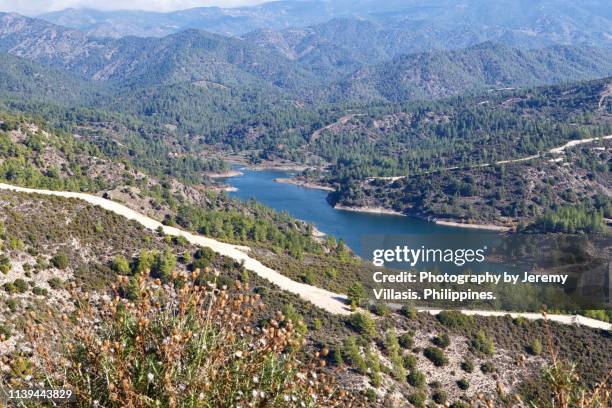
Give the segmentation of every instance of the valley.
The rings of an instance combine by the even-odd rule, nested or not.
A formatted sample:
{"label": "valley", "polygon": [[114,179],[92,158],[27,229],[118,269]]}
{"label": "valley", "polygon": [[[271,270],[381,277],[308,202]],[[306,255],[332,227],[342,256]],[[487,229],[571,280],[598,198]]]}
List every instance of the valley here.
{"label": "valley", "polygon": [[[117,4],[76,0],[50,4],[28,1],[0,3],[0,406],[61,406],[60,400],[44,397],[15,400],[16,389],[70,389],[76,407],[291,407],[608,408],[611,400],[610,240],[612,228],[612,18],[606,1],[528,0],[356,0],[280,1],[243,6],[223,0],[185,10],[169,1]],[[380,257],[392,249],[410,251],[412,260]]]}

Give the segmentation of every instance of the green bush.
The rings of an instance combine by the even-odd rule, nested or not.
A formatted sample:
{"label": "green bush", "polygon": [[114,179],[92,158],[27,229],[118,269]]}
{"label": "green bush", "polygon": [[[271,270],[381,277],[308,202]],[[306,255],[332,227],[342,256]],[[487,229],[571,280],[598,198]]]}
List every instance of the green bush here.
{"label": "green bush", "polygon": [[55,277],[48,280],[48,283],[51,288],[55,290],[59,289],[63,287],[63,283],[62,280],[56,277]]}
{"label": "green bush", "polygon": [[466,390],[468,389],[470,385],[468,380],[465,378],[463,378],[459,380],[458,379],[457,384],[458,388],[462,390]]}
{"label": "green bush", "polygon": [[360,282],[354,282],[349,288],[347,292],[347,296],[350,303],[352,307],[360,307],[367,296],[366,292],[363,286]]}
{"label": "green bush", "polygon": [[156,255],[153,264],[151,268],[151,277],[159,279],[164,283],[169,282],[177,262],[176,257],[172,251],[167,248],[165,251]]}
{"label": "green bush", "polygon": [[14,294],[18,291],[17,290],[12,282],[6,282],[3,286],[4,290],[10,295]]}
{"label": "green bush", "polygon": [[472,360],[466,360],[462,362],[461,365],[462,370],[468,373],[472,373],[474,370],[474,364]]}
{"label": "green bush", "polygon": [[55,255],[51,260],[52,265],[59,269],[63,270],[67,268],[69,264],[69,259],[68,257],[65,253],[61,252]]}
{"label": "green bush", "polygon": [[4,274],[6,274],[10,271],[12,266],[10,260],[6,255],[2,254],[1,256],[0,254],[0,272]]}
{"label": "green bush", "polygon": [[543,350],[543,348],[542,344],[540,340],[536,338],[530,345],[528,348],[529,352],[533,355],[537,355],[536,356],[541,354]]}
{"label": "green bush", "polygon": [[14,286],[18,293],[25,293],[27,290],[28,292],[29,287],[28,283],[24,280],[20,278],[17,278],[13,283]]}
{"label": "green bush", "polygon": [[428,347],[423,351],[424,356],[430,360],[436,367],[440,367],[444,366],[448,364],[448,360],[441,349],[436,347]]}
{"label": "green bush", "polygon": [[440,312],[437,316],[438,321],[445,326],[450,328],[454,328],[465,327],[469,325],[473,322],[473,318],[458,311],[454,310],[446,310]]}
{"label": "green bush", "polygon": [[443,390],[439,390],[438,388],[432,395],[432,400],[436,403],[440,405],[442,405],[446,403],[447,399],[447,393]]}
{"label": "green bush", "polygon": [[411,319],[415,319],[417,316],[417,311],[415,307],[413,305],[407,304],[408,305],[403,305],[400,311],[401,314],[407,318]]}
{"label": "green bush", "polygon": [[336,366],[340,366],[344,364],[344,360],[342,354],[342,350],[338,347],[337,347],[333,350],[332,357],[332,361]]}
{"label": "green bush", "polygon": [[112,263],[112,269],[118,274],[123,275],[127,275],[131,274],[131,270],[130,265],[127,259],[121,255],[117,255],[114,259]]}
{"label": "green bush", "polygon": [[382,316],[381,317],[389,315],[390,311],[389,307],[388,306],[385,302],[377,302],[371,306],[371,312],[378,316]]}
{"label": "green bush", "polygon": [[403,364],[404,368],[411,370],[415,368],[417,363],[417,359],[415,355],[409,354],[407,354],[403,356]]}
{"label": "green bush", "polygon": [[378,388],[382,385],[382,375],[379,373],[381,372],[375,372],[371,377],[371,383],[373,387]]}
{"label": "green bush", "polygon": [[447,333],[442,333],[435,337],[434,336],[433,342],[435,345],[441,348],[445,348],[449,346],[450,344],[450,339]]}
{"label": "green bush", "polygon": [[495,371],[495,367],[494,367],[493,363],[489,362],[484,362],[486,363],[481,364],[480,369],[483,374],[487,374],[492,373]]}
{"label": "green bush", "polygon": [[427,398],[426,394],[422,391],[416,391],[408,396],[408,400],[414,407],[419,408],[425,408],[426,405],[425,405]]}
{"label": "green bush", "polygon": [[343,355],[348,363],[361,374],[363,375],[367,373],[367,365],[364,358],[361,354],[360,349],[354,337],[349,337],[344,341]]}
{"label": "green bush", "polygon": [[12,334],[11,330],[7,325],[1,324],[0,325],[0,340],[4,341],[9,339],[10,338]]}
{"label": "green bush", "polygon": [[14,299],[10,298],[6,300],[5,303],[11,312],[15,312],[17,308],[17,301]]}
{"label": "green bush", "polygon": [[407,378],[408,383],[413,386],[419,388],[424,386],[426,382],[426,378],[424,374],[420,371],[415,369],[413,369],[410,373]]}
{"label": "green bush", "polygon": [[456,401],[451,404],[449,408],[470,408],[472,407],[468,404],[462,401]]}
{"label": "green bush", "polygon": [[476,336],[472,339],[471,346],[472,350],[478,353],[481,353],[487,355],[493,355],[495,351],[494,344],[493,340],[487,336],[485,332],[482,329],[477,332]]}
{"label": "green bush", "polygon": [[[374,389],[370,388],[368,388],[366,392],[366,397],[368,400],[369,401],[373,403],[376,402],[377,398],[377,395]],[[380,385],[375,385],[373,384],[374,387],[378,388],[379,386]]]}
{"label": "green bush", "polygon": [[46,296],[48,293],[47,289],[35,286],[35,287],[32,288],[32,293],[39,296]]}
{"label": "green bush", "polygon": [[414,342],[411,333],[408,332],[401,334],[398,340],[401,347],[405,349],[410,349],[413,345]]}
{"label": "green bush", "polygon": [[375,322],[368,312],[358,312],[351,315],[349,322],[353,329],[362,335],[368,338],[373,338],[376,334],[376,326]]}

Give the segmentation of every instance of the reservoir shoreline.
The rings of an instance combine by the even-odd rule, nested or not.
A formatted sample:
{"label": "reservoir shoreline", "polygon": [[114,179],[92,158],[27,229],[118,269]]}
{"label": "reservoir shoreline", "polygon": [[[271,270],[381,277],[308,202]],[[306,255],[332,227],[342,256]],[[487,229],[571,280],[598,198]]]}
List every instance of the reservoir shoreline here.
{"label": "reservoir shoreline", "polygon": [[[479,230],[500,233],[513,231],[511,227],[493,224],[486,224],[464,223],[457,220],[441,220],[434,217],[417,214],[408,214],[382,207],[358,206],[332,205],[325,199],[327,205],[337,211],[342,211],[367,214],[408,217],[424,221],[433,224],[445,227],[465,229],[478,231]],[[331,187],[311,182],[294,177],[289,172],[281,177],[272,178],[274,183],[287,184],[311,190],[316,190],[326,192],[331,192],[335,190]],[[276,166],[264,167],[266,166],[243,166],[244,169],[255,172],[287,172],[296,170],[282,169]],[[228,172],[227,176],[222,178],[228,179],[243,176],[243,172],[235,170]],[[239,192],[238,188],[231,186],[225,190],[231,192]]]}

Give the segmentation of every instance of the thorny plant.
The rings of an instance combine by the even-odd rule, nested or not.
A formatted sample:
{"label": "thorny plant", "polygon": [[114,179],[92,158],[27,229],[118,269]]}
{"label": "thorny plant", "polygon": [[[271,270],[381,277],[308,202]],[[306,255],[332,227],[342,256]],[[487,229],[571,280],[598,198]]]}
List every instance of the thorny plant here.
{"label": "thorny plant", "polygon": [[[196,284],[197,270],[176,289],[142,277],[139,281],[136,300],[128,300],[120,295],[127,290],[128,280],[123,277],[113,288],[115,296],[98,298],[95,302],[74,288],[70,292],[76,309],[69,315],[63,315],[63,333],[58,333],[57,325],[32,324],[26,329],[32,345],[37,368],[42,372],[46,386],[70,388],[75,392],[78,407],[273,407],[358,406],[358,398],[336,385],[333,377],[324,372],[326,350],[304,357],[301,347],[304,341],[294,329],[293,324],[280,313],[260,328],[254,320],[254,315],[263,305],[258,295],[249,295],[247,286],[236,281],[235,290],[218,289],[213,282],[202,286]],[[49,340],[63,336],[63,340],[58,343]]]}

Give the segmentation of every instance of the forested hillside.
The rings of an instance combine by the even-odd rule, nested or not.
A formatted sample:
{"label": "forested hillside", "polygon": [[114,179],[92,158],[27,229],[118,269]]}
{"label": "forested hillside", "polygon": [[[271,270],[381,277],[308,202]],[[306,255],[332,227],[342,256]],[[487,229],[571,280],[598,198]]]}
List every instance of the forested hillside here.
{"label": "forested hillside", "polygon": [[416,54],[401,56],[372,67],[361,69],[354,73],[347,79],[341,81],[331,93],[334,99],[343,94],[345,98],[366,100],[379,99],[396,102],[421,99],[436,99],[464,93],[468,90],[473,93],[488,88],[521,87],[572,81],[588,78],[598,78],[612,75],[612,67],[608,64],[612,57],[612,49],[594,49],[587,47],[572,47],[560,46],[525,51],[491,43],[484,43],[458,51]]}
{"label": "forested hillside", "polygon": [[[72,108],[82,107],[136,117],[141,121],[158,126],[176,126],[181,134],[189,133],[215,142],[233,140],[239,135],[269,135],[294,130],[304,136],[321,124],[328,124],[333,117],[327,112],[379,101],[405,102],[410,100],[437,98],[480,89],[537,85],[608,76],[612,69],[610,51],[604,48],[564,46],[528,51],[487,43],[456,51],[398,55],[411,50],[402,48],[406,41],[390,33],[372,33],[372,22],[354,23],[344,19],[313,30],[328,39],[314,40],[314,46],[306,37],[284,47],[272,47],[256,35],[242,39],[225,37],[196,30],[189,30],[161,38],[126,37],[115,39],[89,37],[79,31],[12,14],[0,16],[0,50],[30,61],[20,61],[10,57],[0,68],[5,72],[4,97],[30,100],[31,94],[52,104],[69,101]],[[359,36],[364,37],[348,48],[349,41]],[[394,58],[379,65],[368,65],[388,58]],[[76,95],[69,95],[65,89],[76,89]],[[308,50],[303,56],[299,48]]]}
{"label": "forested hillside", "polygon": [[[424,106],[371,116],[357,116],[342,126],[328,129],[319,136],[314,145],[333,162],[327,179],[340,187],[330,198],[331,203],[352,206],[380,206],[413,215],[467,222],[505,224],[515,228],[519,224],[534,222],[545,229],[568,231],[567,219],[583,219],[585,223],[578,229],[603,230],[603,219],[611,216],[609,140],[602,140],[558,151],[548,151],[571,140],[604,137],[612,134],[612,108],[609,79],[584,83],[535,89],[528,91],[484,95],[477,98],[461,98],[442,104]],[[383,151],[384,160],[378,157]]]}

